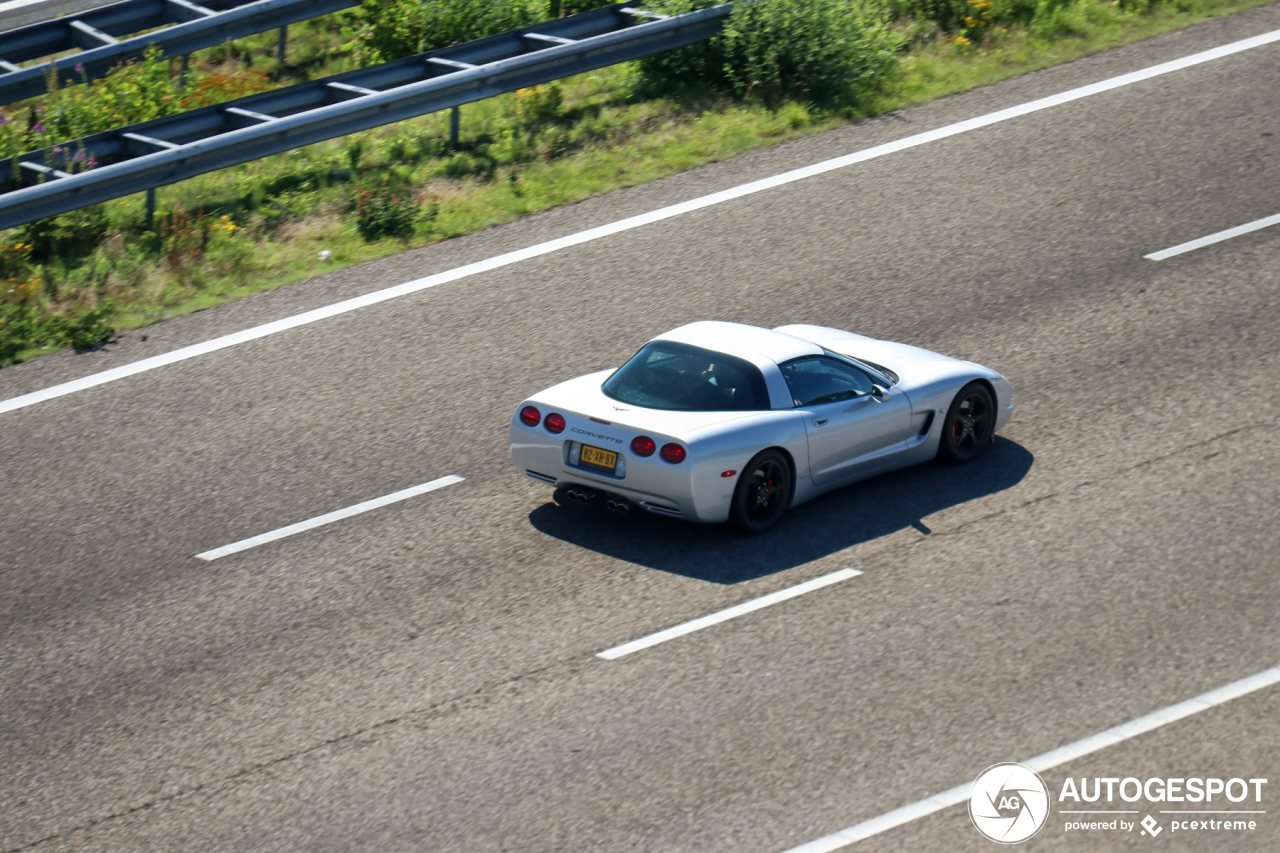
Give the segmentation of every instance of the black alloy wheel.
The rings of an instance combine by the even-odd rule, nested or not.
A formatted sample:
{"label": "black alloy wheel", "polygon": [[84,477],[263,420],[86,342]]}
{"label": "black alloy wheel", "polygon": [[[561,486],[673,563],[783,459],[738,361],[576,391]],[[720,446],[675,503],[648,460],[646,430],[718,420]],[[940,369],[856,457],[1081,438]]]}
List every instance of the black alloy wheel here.
{"label": "black alloy wheel", "polygon": [[730,514],[730,522],[742,532],[753,534],[762,533],[774,526],[790,506],[794,490],[794,479],[790,465],[783,454],[776,450],[765,450],[755,456],[741,473],[735,488]]}
{"label": "black alloy wheel", "polygon": [[949,409],[944,422],[939,451],[940,457],[957,464],[967,462],[979,456],[993,443],[996,411],[991,393],[983,383],[973,382],[961,389]]}

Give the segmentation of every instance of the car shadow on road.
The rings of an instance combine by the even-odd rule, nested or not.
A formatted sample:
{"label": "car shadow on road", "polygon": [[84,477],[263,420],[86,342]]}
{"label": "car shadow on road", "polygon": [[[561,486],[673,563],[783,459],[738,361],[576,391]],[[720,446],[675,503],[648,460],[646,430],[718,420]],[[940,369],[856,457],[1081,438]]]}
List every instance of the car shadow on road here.
{"label": "car shadow on road", "polygon": [[640,512],[621,517],[599,509],[549,502],[530,513],[530,521],[538,531],[577,546],[647,567],[713,583],[735,584],[776,573],[909,527],[929,535],[922,520],[933,513],[1011,488],[1022,480],[1033,465],[1034,455],[1017,443],[999,437],[989,453],[979,461],[961,467],[932,462],[877,477],[819,497],[790,511],[774,530],[761,536],[743,536],[723,525],[692,524]]}

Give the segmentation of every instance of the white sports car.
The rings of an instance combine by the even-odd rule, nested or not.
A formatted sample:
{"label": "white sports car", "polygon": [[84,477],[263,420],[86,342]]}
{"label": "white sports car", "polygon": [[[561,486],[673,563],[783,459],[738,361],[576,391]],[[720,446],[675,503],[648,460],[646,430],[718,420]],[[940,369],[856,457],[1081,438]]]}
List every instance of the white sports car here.
{"label": "white sports car", "polygon": [[824,492],[885,471],[940,457],[961,464],[981,454],[1012,416],[1012,385],[995,370],[914,347],[818,326],[790,325],[772,330],[734,323],[707,321],[685,325],[651,340],[620,368],[601,371],[558,384],[520,403],[510,425],[510,450],[517,470],[562,490],[567,499],[625,513],[633,508],[699,522],[731,522],[746,532],[759,533],[773,526],[787,509]]}

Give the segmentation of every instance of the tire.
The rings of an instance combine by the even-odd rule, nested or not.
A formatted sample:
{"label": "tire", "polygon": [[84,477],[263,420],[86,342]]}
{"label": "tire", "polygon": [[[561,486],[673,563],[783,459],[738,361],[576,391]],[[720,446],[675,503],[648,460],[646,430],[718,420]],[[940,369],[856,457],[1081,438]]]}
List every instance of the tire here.
{"label": "tire", "polygon": [[975,381],[964,386],[953,400],[944,421],[938,457],[954,464],[963,464],[975,459],[988,449],[994,441],[994,430],[996,418],[996,407],[991,393],[984,383]]}
{"label": "tire", "polygon": [[754,456],[740,474],[733,496],[730,512],[730,523],[741,532],[753,535],[763,533],[775,525],[789,507],[794,493],[794,477],[789,462],[783,453],[777,450],[765,450]]}

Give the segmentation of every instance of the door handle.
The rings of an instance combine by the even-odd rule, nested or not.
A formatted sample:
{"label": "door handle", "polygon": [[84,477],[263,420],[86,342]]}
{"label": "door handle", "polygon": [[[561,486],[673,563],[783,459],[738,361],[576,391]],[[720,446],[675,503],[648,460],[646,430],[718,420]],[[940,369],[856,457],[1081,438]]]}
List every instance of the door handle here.
{"label": "door handle", "polygon": [[820,427],[826,425],[828,422],[828,418],[824,417],[819,418],[815,418],[813,421],[815,427]]}

